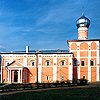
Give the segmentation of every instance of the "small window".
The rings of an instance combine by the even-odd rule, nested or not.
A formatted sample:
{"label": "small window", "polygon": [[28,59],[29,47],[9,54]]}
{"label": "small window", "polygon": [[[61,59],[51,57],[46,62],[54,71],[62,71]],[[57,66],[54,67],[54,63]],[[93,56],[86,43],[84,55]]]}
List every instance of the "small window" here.
{"label": "small window", "polygon": [[33,61],[31,61],[31,66],[35,66],[35,62]]}
{"label": "small window", "polygon": [[49,80],[49,76],[46,76],[46,80]]}
{"label": "small window", "polygon": [[64,81],[64,76],[62,74],[61,79],[61,81]]}
{"label": "small window", "polygon": [[94,60],[90,60],[90,66],[94,66]]}
{"label": "small window", "polygon": [[77,60],[73,60],[73,65],[76,66],[77,66]]}
{"label": "small window", "polygon": [[34,66],[34,62],[32,62],[32,66]]}
{"label": "small window", "polygon": [[50,61],[47,60],[46,62],[46,66],[49,66],[50,65]]}
{"label": "small window", "polygon": [[85,61],[81,61],[81,66],[85,66]]}
{"label": "small window", "polygon": [[83,75],[83,79],[86,79],[86,77],[87,76]]}
{"label": "small window", "polygon": [[63,59],[61,62],[61,66],[65,65],[65,61]]}

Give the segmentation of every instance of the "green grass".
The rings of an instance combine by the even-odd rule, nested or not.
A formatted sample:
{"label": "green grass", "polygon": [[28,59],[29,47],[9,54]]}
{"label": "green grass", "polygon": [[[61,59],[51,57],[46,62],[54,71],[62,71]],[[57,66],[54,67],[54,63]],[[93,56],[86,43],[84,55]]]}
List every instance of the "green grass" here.
{"label": "green grass", "polygon": [[1,100],[100,100],[100,88],[98,87],[94,88],[82,88],[78,89],[80,88],[68,89],[61,89],[51,90],[39,91],[35,92],[35,91],[33,92],[21,93],[6,95],[1,96],[0,99]]}

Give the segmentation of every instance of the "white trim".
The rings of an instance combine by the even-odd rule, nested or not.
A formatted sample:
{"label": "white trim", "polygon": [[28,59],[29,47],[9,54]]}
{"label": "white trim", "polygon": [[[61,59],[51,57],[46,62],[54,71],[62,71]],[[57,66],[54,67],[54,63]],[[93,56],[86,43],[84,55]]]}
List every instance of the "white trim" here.
{"label": "white trim", "polygon": [[9,68],[8,70],[8,84],[9,82]]}
{"label": "white trim", "polygon": [[91,82],[91,76],[92,78],[91,73],[91,69],[90,62],[91,58],[91,43],[89,41],[88,46],[90,46],[89,48],[90,50],[88,50],[88,81]]}
{"label": "white trim", "polygon": [[3,83],[2,80],[3,76],[2,78],[2,65],[1,68],[1,83]]}
{"label": "white trim", "polygon": [[78,66],[77,69],[78,79],[80,79],[80,66]]}
{"label": "white trim", "polygon": [[[77,49],[77,59],[80,63],[80,49],[79,47],[81,43],[79,41],[77,44],[78,47],[76,48],[79,49],[78,51]],[[80,79],[80,66],[77,66],[77,78]]]}
{"label": "white trim", "polygon": [[27,58],[24,58],[23,61],[23,65],[26,66],[27,66]]}
{"label": "white trim", "polygon": [[[36,65],[39,65],[35,67],[38,67],[38,82],[42,83],[41,82],[42,74],[42,54],[38,54],[38,58],[37,61],[38,59],[38,64]],[[41,56],[41,57],[40,58],[40,56]]]}
{"label": "white trim", "polygon": [[[56,81],[57,79],[57,55],[56,53],[53,57],[53,81]],[[54,66],[54,64],[55,64],[55,65]]]}
{"label": "white trim", "polygon": [[72,57],[69,58],[69,63],[72,65],[69,65],[68,70],[68,76],[69,80],[73,80],[73,64]]}
{"label": "white trim", "polygon": [[18,83],[20,83],[20,68],[18,71]]}

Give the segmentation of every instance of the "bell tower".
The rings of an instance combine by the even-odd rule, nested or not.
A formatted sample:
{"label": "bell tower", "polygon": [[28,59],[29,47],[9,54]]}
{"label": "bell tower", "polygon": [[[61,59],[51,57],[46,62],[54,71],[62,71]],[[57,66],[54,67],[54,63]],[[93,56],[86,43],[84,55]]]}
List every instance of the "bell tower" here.
{"label": "bell tower", "polygon": [[78,40],[87,40],[88,38],[88,29],[90,25],[90,20],[86,17],[85,17],[83,13],[82,16],[76,21],[76,25],[78,29]]}

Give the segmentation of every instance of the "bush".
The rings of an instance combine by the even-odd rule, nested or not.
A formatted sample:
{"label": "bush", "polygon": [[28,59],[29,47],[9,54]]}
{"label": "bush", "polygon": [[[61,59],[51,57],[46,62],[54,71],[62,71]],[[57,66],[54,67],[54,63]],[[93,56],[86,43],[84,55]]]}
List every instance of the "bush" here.
{"label": "bush", "polygon": [[88,84],[88,80],[81,78],[83,79],[78,79],[77,81],[77,85],[87,85]]}

